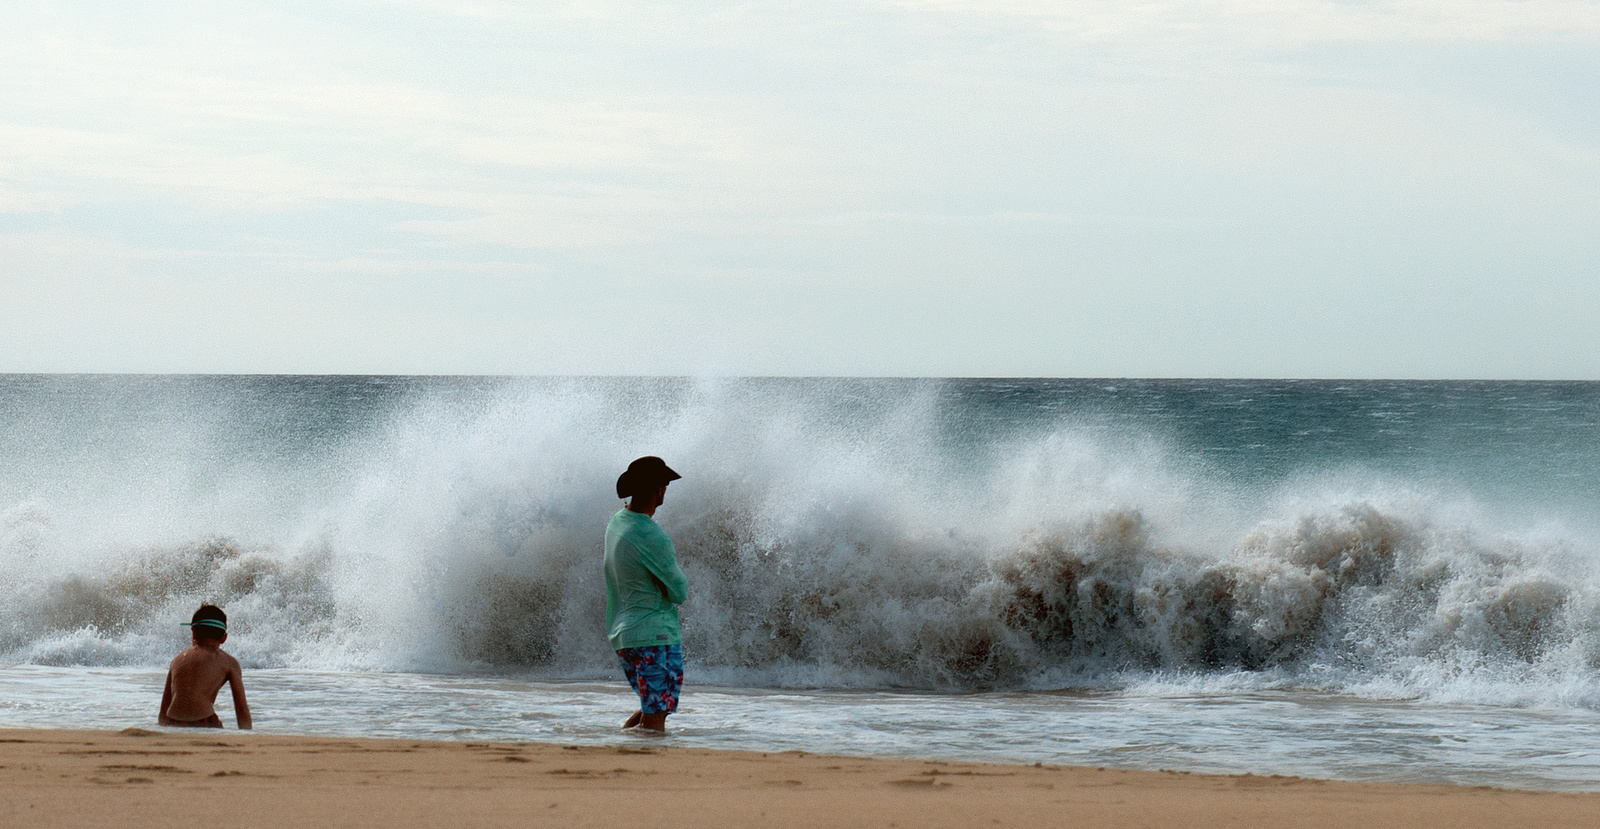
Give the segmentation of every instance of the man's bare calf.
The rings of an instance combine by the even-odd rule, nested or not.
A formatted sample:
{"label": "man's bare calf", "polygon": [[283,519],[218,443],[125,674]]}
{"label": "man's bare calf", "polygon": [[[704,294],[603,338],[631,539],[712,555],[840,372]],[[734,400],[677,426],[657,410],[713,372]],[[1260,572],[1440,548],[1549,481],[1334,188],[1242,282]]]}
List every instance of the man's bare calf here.
{"label": "man's bare calf", "polygon": [[665,733],[665,724],[668,713],[664,712],[646,714],[641,711],[635,711],[623,725],[623,729],[639,728],[652,731]]}

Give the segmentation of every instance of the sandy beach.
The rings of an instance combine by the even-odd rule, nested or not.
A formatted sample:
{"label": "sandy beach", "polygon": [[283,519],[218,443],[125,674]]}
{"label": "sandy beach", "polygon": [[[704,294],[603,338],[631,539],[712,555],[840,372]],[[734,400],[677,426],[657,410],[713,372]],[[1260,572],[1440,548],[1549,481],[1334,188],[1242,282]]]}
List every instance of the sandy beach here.
{"label": "sandy beach", "polygon": [[1094,826],[1099,827],[1600,826],[1600,794],[1322,781],[1290,777],[1231,776],[824,756],[801,753],[764,754],[675,748],[643,738],[630,745],[607,747],[270,736],[229,731],[184,732],[133,728],[124,731],[0,730],[0,808],[9,825],[35,827],[163,827],[199,819],[225,827],[619,826],[639,824],[645,815],[678,826]]}

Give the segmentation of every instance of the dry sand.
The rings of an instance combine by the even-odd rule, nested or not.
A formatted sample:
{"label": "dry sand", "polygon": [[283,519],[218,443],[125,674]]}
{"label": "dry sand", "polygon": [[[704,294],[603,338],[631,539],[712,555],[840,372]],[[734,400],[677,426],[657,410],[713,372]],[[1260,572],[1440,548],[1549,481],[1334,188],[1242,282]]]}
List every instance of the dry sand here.
{"label": "dry sand", "polygon": [[1600,826],[1600,795],[1436,786],[1331,782],[1288,777],[1217,776],[1059,767],[851,758],[795,753],[769,754],[672,748],[642,737],[618,747],[287,737],[224,731],[128,731],[0,730],[0,827],[259,827],[650,826],[707,827],[787,826],[968,827],[998,826],[1147,827],[1517,827]]}

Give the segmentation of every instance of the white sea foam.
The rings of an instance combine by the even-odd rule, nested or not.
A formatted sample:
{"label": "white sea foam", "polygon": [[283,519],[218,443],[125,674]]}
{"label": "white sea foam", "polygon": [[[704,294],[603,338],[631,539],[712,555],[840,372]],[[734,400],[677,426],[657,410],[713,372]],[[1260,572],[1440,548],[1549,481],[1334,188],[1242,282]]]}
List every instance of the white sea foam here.
{"label": "white sea foam", "polygon": [[[53,453],[4,488],[17,495],[0,520],[0,649],[12,663],[160,666],[182,642],[182,622],[200,601],[217,601],[230,612],[234,650],[252,667],[516,673],[557,677],[607,676],[614,667],[603,637],[599,544],[616,472],[637,454],[661,454],[683,473],[658,517],[677,541],[693,594],[683,613],[691,673],[728,684],[945,690],[1104,686],[1310,688],[1370,695],[1600,707],[1600,585],[1591,538],[1548,522],[1536,529],[1499,524],[1466,493],[1424,489],[1376,472],[1346,471],[1336,484],[1310,477],[1263,491],[1239,485],[1166,439],[1071,418],[998,436],[952,433],[917,386],[878,396],[820,382],[754,391],[720,384],[613,387],[577,381],[469,397],[422,400],[293,462],[228,450],[227,418],[168,418],[128,446],[113,429],[69,464]],[[61,470],[92,478],[75,488]]]}

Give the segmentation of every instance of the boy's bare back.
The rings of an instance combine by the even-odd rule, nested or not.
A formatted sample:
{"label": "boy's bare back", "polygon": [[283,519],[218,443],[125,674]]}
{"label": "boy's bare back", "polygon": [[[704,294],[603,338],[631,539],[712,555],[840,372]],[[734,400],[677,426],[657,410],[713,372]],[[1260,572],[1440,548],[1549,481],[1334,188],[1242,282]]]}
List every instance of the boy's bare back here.
{"label": "boy's bare back", "polygon": [[162,702],[161,719],[162,724],[178,724],[199,723],[213,716],[216,697],[224,683],[231,686],[238,728],[249,729],[253,726],[243,688],[241,668],[237,660],[221,649],[220,642],[212,640],[198,643],[178,655],[171,663]]}

